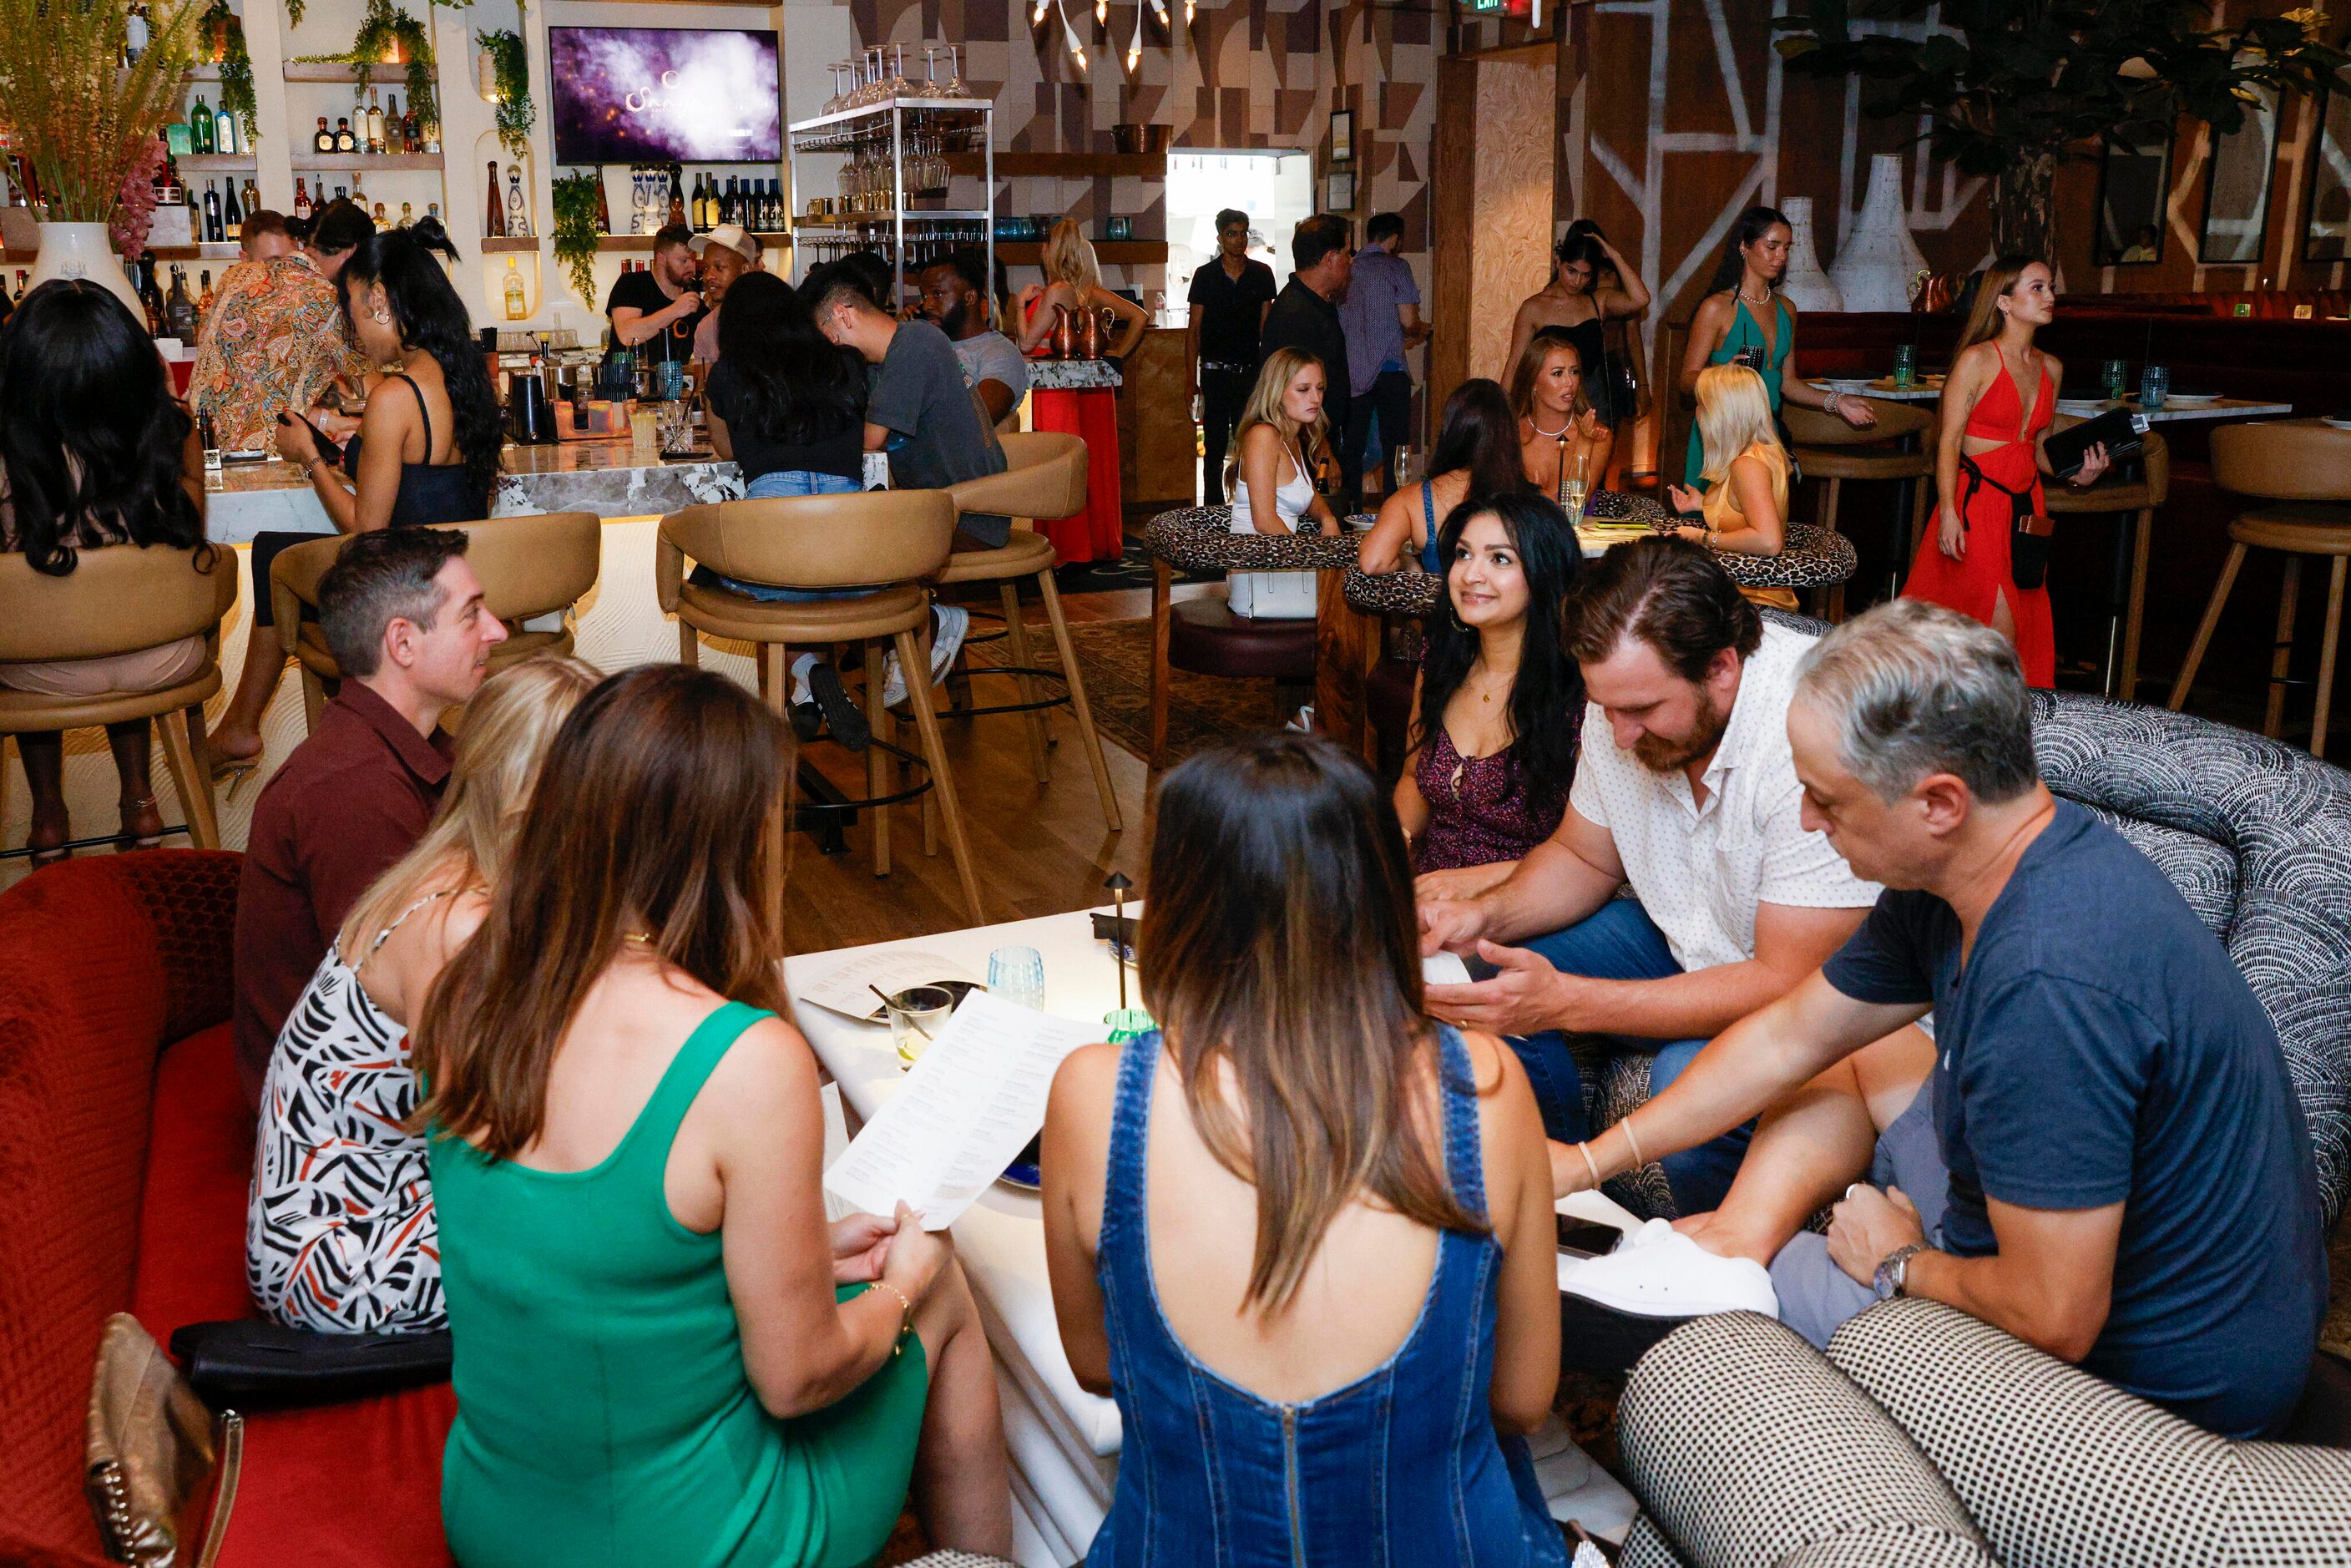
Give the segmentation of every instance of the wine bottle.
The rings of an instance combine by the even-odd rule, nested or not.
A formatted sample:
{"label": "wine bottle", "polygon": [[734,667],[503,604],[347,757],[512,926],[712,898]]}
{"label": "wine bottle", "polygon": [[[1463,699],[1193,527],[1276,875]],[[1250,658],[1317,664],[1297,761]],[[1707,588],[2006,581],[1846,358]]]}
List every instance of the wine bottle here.
{"label": "wine bottle", "polygon": [[501,197],[498,163],[494,158],[488,163],[484,235],[486,238],[507,238],[506,208]]}
{"label": "wine bottle", "polygon": [[335,151],[336,143],[333,132],[329,128],[328,117],[320,114],[317,119],[317,128],[313,139],[313,150],[315,153],[329,154]]}
{"label": "wine bottle", "polygon": [[308,222],[312,214],[312,204],[304,178],[298,177],[292,214],[298,220]]}
{"label": "wine bottle", "polygon": [[238,124],[235,117],[225,105],[215,112],[215,148],[220,154],[231,154],[248,150],[240,145]]}
{"label": "wine bottle", "polygon": [[381,155],[385,152],[384,138],[384,116],[375,88],[370,89],[370,100],[365,116],[367,147],[368,153]]}
{"label": "wine bottle", "polygon": [[508,255],[507,269],[504,283],[504,298],[506,316],[508,320],[518,321],[526,319],[528,314],[525,285],[518,273],[514,256]]}
{"label": "wine bottle", "polygon": [[507,232],[511,238],[528,238],[533,233],[527,199],[520,184],[520,172],[518,165],[507,165]]}
{"label": "wine bottle", "polygon": [[334,149],[338,153],[349,154],[357,152],[359,142],[353,132],[348,117],[338,117],[335,137]]}
{"label": "wine bottle", "polygon": [[215,149],[216,123],[200,90],[194,99],[189,123],[193,152],[196,154],[212,154]]}
{"label": "wine bottle", "polygon": [[206,242],[218,243],[225,240],[222,210],[215,182],[208,177],[204,198],[204,235]]}
{"label": "wine bottle", "polygon": [[244,214],[239,206],[236,181],[232,177],[227,183],[227,189],[223,204],[223,237],[229,242],[241,242]]}

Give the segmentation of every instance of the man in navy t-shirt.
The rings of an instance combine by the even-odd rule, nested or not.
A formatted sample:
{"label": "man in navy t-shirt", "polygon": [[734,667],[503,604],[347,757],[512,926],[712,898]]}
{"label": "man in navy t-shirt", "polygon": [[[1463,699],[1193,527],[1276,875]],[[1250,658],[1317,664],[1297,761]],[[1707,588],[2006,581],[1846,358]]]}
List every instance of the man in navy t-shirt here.
{"label": "man in navy t-shirt", "polygon": [[[1943,1300],[2224,1436],[2273,1432],[2295,1409],[2325,1306],[2326,1282],[2313,1151],[2273,1024],[2220,945],[2153,863],[2080,806],[2054,800],[2036,774],[2028,697],[2011,648],[1986,626],[1918,601],[1897,601],[1838,629],[1807,658],[1787,721],[1807,814],[1861,875],[1888,887],[1866,922],[1815,977],[1716,1039],[1667,1092],[1637,1112],[1639,1146],[1650,1158],[1702,1142],[1774,1103],[1720,1212],[1687,1227],[1706,1249],[1769,1262],[1783,1319],[1817,1342],[1871,1301],[1897,1293]],[[1932,1010],[1938,1055],[1916,1090],[1839,1075],[1847,1057]],[[1587,1145],[1602,1177],[1634,1163],[1628,1140],[1605,1134]],[[1844,1189],[1826,1239],[1797,1234],[1806,1213]]]}

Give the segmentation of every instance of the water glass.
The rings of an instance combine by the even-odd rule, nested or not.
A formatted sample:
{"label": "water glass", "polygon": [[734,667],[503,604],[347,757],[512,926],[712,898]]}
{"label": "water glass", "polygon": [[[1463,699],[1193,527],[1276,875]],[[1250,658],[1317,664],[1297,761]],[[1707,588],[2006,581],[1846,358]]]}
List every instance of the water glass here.
{"label": "water glass", "polygon": [[2116,358],[2105,360],[2102,370],[2102,382],[2107,401],[2118,402],[2123,400],[2127,384],[2127,368],[2126,360]]}
{"label": "water glass", "polygon": [[1036,948],[1023,946],[1009,946],[995,949],[989,956],[986,986],[991,994],[1015,1005],[1041,1010],[1044,1004],[1044,977],[1041,955]]}
{"label": "water glass", "polygon": [[2140,394],[2141,412],[2151,413],[2160,411],[2164,406],[2168,389],[2169,374],[2167,367],[2151,363],[2143,369]]}
{"label": "water glass", "polygon": [[684,367],[682,362],[673,360],[658,363],[654,368],[654,394],[660,401],[674,402],[684,397]]}
{"label": "water glass", "polygon": [[956,995],[942,986],[917,986],[892,994],[884,999],[893,1043],[903,1068],[911,1067],[951,1020]]}
{"label": "water glass", "polygon": [[1896,390],[1909,390],[1916,382],[1917,345],[1905,343],[1896,346],[1893,376],[1893,382]]}

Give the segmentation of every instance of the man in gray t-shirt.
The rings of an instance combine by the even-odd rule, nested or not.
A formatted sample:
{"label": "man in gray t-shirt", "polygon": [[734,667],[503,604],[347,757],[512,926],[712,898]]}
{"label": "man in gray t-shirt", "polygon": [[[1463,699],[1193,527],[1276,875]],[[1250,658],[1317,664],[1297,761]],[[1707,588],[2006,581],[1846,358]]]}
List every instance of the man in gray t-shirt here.
{"label": "man in gray t-shirt", "polygon": [[967,385],[981,402],[988,423],[1000,427],[1027,394],[1031,382],[1027,361],[1009,339],[989,326],[987,277],[985,255],[968,246],[926,267],[920,276],[922,312],[952,340]]}

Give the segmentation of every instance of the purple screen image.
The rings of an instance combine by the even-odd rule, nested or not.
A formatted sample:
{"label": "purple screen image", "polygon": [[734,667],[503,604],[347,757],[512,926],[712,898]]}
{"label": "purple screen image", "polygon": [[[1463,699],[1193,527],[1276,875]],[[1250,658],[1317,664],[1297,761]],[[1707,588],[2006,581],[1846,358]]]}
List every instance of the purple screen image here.
{"label": "purple screen image", "polygon": [[549,29],[557,162],[569,163],[777,162],[781,158],[778,35],[772,31],[554,26]]}

